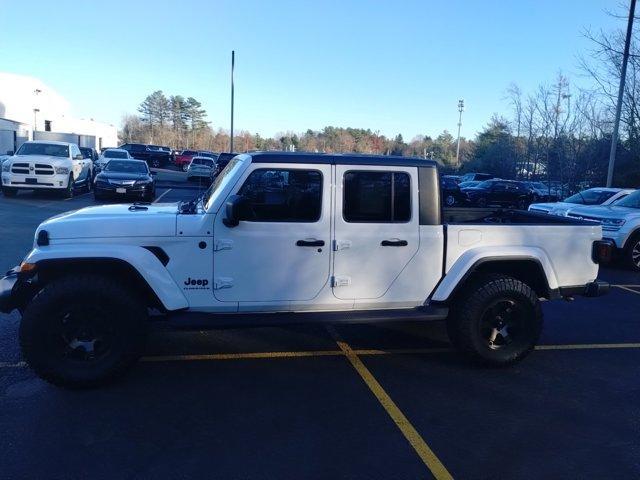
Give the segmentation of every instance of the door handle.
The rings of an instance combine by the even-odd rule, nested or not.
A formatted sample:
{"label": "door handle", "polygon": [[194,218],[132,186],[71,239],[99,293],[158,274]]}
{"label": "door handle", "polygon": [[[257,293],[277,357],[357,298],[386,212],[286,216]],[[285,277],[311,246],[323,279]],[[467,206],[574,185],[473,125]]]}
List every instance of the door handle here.
{"label": "door handle", "polygon": [[322,240],[299,240],[296,242],[296,246],[305,247],[321,247],[325,245],[325,242]]}
{"label": "door handle", "polygon": [[398,247],[407,246],[408,242],[405,240],[384,240],[381,242],[381,246],[385,246]]}

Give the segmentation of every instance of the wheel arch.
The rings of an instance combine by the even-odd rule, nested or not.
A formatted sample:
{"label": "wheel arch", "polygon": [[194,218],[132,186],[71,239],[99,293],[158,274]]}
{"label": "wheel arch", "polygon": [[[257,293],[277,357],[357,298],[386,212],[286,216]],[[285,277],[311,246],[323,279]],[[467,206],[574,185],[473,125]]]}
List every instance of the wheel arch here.
{"label": "wheel arch", "polygon": [[[76,273],[96,273],[112,277],[119,282],[123,282],[140,294],[148,306],[155,307],[165,311],[179,310],[189,306],[186,298],[163,264],[162,258],[148,248],[138,247],[129,248],[125,251],[109,251],[108,245],[97,249],[93,244],[91,251],[78,245],[72,249],[61,248],[59,252],[43,252],[43,249],[34,249],[25,259],[25,263],[32,263],[36,265],[37,284],[49,282],[53,279],[63,276]],[[95,254],[96,250],[105,252],[99,256]]]}
{"label": "wheel arch", "polygon": [[530,286],[540,298],[553,298],[555,293],[555,286],[549,285],[549,277],[541,260],[535,256],[525,255],[514,255],[512,256],[490,256],[481,258],[473,262],[460,274],[460,269],[450,269],[432,295],[431,301],[445,303],[453,298],[476,277],[481,274],[495,273],[510,276]]}

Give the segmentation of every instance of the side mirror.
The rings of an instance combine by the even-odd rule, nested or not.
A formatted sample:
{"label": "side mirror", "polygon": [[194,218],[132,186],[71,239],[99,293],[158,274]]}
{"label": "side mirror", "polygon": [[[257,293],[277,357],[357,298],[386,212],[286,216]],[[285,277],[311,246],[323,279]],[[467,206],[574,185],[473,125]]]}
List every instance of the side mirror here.
{"label": "side mirror", "polygon": [[8,150],[6,153],[6,155],[12,156],[14,155],[14,151],[12,150]]}
{"label": "side mirror", "polygon": [[82,154],[78,154],[73,157],[74,160],[83,160],[84,158]]}
{"label": "side mirror", "polygon": [[239,223],[242,218],[242,213],[246,204],[246,200],[243,196],[239,195],[232,195],[226,200],[225,211],[226,214],[223,220],[223,224],[228,227],[231,228],[238,226]]}

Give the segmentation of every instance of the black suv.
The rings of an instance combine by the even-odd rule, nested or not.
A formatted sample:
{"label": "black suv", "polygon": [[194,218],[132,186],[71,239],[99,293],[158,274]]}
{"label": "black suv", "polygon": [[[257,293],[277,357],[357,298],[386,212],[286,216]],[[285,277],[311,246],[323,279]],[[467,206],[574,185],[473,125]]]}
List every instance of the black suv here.
{"label": "black suv", "polygon": [[117,148],[127,150],[134,159],[143,160],[151,167],[159,168],[164,167],[170,163],[171,159],[171,150],[167,147],[134,143],[128,143]]}
{"label": "black suv", "polygon": [[483,208],[492,205],[515,207],[519,209],[526,209],[533,199],[533,196],[530,189],[521,182],[497,179],[483,181],[475,187],[463,188],[461,191],[468,203],[475,206]]}

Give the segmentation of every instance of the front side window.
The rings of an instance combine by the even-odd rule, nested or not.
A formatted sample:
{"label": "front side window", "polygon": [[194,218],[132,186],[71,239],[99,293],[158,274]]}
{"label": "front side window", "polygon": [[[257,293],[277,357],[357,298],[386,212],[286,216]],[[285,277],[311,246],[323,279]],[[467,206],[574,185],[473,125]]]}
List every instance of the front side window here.
{"label": "front side window", "polygon": [[258,169],[251,173],[238,193],[245,198],[244,214],[242,220],[258,222],[315,222],[320,219],[322,203],[322,176],[321,172],[314,170],[282,169]]}
{"label": "front side window", "polygon": [[343,218],[346,222],[355,223],[405,223],[411,220],[411,195],[410,176],[403,172],[351,171],[344,174]]}

